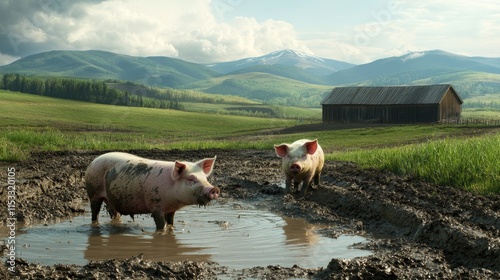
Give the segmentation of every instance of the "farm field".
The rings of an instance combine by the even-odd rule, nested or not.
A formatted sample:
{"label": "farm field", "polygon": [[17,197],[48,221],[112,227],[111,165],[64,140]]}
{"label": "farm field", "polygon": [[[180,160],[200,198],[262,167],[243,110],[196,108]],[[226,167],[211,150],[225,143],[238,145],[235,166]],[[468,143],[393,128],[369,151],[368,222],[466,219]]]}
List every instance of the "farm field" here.
{"label": "farm field", "polygon": [[[0,95],[0,109],[4,116],[0,125],[2,132],[3,160],[22,159],[30,151],[85,149],[101,150],[112,149],[134,149],[214,148],[265,148],[272,149],[272,145],[281,142],[290,141],[298,137],[319,138],[331,149],[344,149],[357,146],[376,146],[385,143],[402,143],[420,138],[437,137],[456,132],[457,128],[423,126],[395,128],[363,128],[347,130],[341,129],[335,131],[316,129],[309,131],[299,128],[303,125],[308,126],[309,121],[272,118],[236,116],[212,113],[187,112],[181,111],[104,105],[74,101],[3,91]],[[207,107],[214,106],[210,104],[203,104]],[[291,127],[299,127],[298,130]]]}
{"label": "farm field", "polygon": [[[428,146],[437,140],[454,143],[445,139],[475,137],[467,145],[458,140],[453,144],[446,144],[456,153],[448,156],[462,165],[471,160],[468,156],[457,151],[456,147],[471,147],[490,139],[482,151],[474,153],[474,159],[479,165],[476,169],[495,170],[500,153],[496,148],[499,137],[489,137],[498,134],[496,127],[485,128],[480,126],[436,125],[322,124],[313,120],[299,120],[264,117],[235,116],[226,114],[193,112],[173,110],[104,105],[4,91],[0,93],[0,109],[5,116],[0,126],[0,160],[9,161],[26,159],[32,151],[88,150],[167,149],[257,149],[272,150],[273,145],[285,142],[290,143],[300,138],[319,139],[329,159],[356,161],[363,166],[389,170],[403,174],[411,174],[438,181],[442,184],[456,184],[460,187],[483,193],[499,193],[500,178],[465,172],[476,175],[465,178],[460,174],[461,170],[442,165],[438,168],[448,175],[446,180],[435,176],[432,168],[423,173],[421,168],[401,168],[396,155],[406,155],[429,150]],[[189,107],[199,110],[204,106],[208,109],[227,108],[228,104],[212,104],[190,103]],[[258,110],[278,110],[276,106],[254,105]],[[303,108],[299,113],[305,116],[307,111],[317,114],[316,110]],[[246,105],[241,107],[248,111],[253,105]],[[428,165],[428,161],[422,160],[421,165]],[[413,162],[414,166],[418,166],[419,162]],[[483,161],[487,157],[493,160]],[[287,112],[282,107],[280,112]],[[463,179],[455,181],[458,176]]]}

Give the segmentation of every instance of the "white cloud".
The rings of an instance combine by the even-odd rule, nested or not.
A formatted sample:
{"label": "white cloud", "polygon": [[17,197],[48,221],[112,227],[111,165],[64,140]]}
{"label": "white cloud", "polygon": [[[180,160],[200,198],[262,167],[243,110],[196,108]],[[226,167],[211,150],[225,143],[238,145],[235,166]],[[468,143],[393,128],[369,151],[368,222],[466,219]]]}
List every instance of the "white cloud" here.
{"label": "white cloud", "polygon": [[[263,1],[196,0],[180,1],[149,0],[145,1],[125,0],[96,0],[50,1],[25,0],[21,1],[0,1],[0,53],[5,57],[20,57],[30,54],[55,49],[98,49],[139,56],[169,56],[195,62],[226,61],[261,55],[279,49],[289,48],[323,57],[336,59],[354,63],[364,63],[388,56],[402,55],[410,51],[437,49],[468,55],[482,55],[499,56],[498,49],[500,42],[500,4],[492,0],[468,1],[464,0],[422,1],[394,0],[376,0],[362,7],[355,3],[344,3],[340,9],[330,11],[332,20],[325,17],[318,21],[312,16],[295,8],[292,1],[290,5],[266,4],[274,9],[265,11],[266,17],[243,12],[239,14],[239,9],[247,9],[254,14],[262,10]],[[327,5],[311,2],[316,11]],[[296,31],[297,26],[307,26],[307,30]],[[296,18],[282,16],[291,12]],[[316,22],[322,24],[313,30]]]}
{"label": "white cloud", "polygon": [[391,11],[390,4],[382,4],[377,8],[370,11],[362,11],[367,15],[364,19],[343,27],[343,31],[330,34],[319,34],[312,39],[308,37],[304,39],[310,48],[314,50],[316,55],[342,60],[354,63],[366,63],[381,58],[392,56],[400,56],[412,51],[420,51],[438,49],[465,55],[494,56],[499,56],[498,47],[500,43],[500,3],[493,1],[469,1],[461,0],[455,1],[445,0],[443,1],[389,1],[397,4],[397,8]]}
{"label": "white cloud", "polygon": [[496,48],[500,32],[494,28],[500,26],[500,4],[495,1],[467,1],[461,0],[455,1],[446,0],[442,1],[419,1],[405,2],[401,10],[401,16],[398,22],[398,26],[412,36],[408,38],[407,44],[414,50],[421,50],[440,49],[461,54],[470,55],[478,55],[487,56],[489,52],[493,56],[493,51],[487,51]]}
{"label": "white cloud", "polygon": [[136,1],[113,0],[92,4],[78,5],[79,15],[77,19],[70,13],[58,13],[41,9],[9,26],[10,31],[18,35],[17,44],[35,45],[40,44],[53,49],[97,49],[132,55],[149,56],[170,56],[196,62],[224,61],[264,54],[278,49],[287,48],[310,52],[303,42],[298,40],[293,25],[283,21],[269,19],[259,23],[255,18],[241,17],[233,19],[231,24],[219,21],[208,0],[177,1],[166,4],[161,0],[150,1],[145,5]]}
{"label": "white cloud", "polygon": [[0,52],[0,66],[2,65],[6,65],[11,63],[19,59],[20,59],[20,57],[10,56],[11,55],[1,54]]}

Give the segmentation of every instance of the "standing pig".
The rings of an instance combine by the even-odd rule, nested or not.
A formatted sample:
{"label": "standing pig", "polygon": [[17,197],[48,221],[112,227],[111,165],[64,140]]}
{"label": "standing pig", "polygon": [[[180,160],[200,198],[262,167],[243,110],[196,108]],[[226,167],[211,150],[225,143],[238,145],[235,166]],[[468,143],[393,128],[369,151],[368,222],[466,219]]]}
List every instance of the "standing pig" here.
{"label": "standing pig", "polygon": [[110,152],[102,155],[93,160],[88,167],[85,174],[86,188],[91,203],[92,221],[97,222],[103,200],[107,205],[112,218],[122,215],[130,215],[152,213],[158,231],[163,229],[166,223],[173,226],[174,212],[187,205],[205,205],[210,201],[219,197],[220,189],[211,185],[207,180],[213,169],[215,158],[204,159],[194,163],[190,162],[172,162],[152,160],[120,152]]}
{"label": "standing pig", "polygon": [[317,139],[314,140],[300,139],[291,144],[283,144],[274,146],[277,155],[282,158],[282,170],[286,178],[286,191],[289,193],[294,192],[291,188],[292,179],[294,182],[294,188],[298,190],[299,183],[302,182],[301,190],[301,194],[305,195],[313,179],[315,184],[319,186],[320,176],[324,163],[324,154],[322,149],[318,143]]}

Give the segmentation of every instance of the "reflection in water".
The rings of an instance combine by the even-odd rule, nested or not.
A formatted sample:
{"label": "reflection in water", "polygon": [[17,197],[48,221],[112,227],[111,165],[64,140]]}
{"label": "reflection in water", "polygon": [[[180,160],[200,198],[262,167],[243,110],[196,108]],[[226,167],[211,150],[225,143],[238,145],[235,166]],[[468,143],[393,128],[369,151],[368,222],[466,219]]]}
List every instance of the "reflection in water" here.
{"label": "reflection in water", "polygon": [[318,228],[318,227],[309,223],[304,219],[300,218],[296,218],[284,217],[285,224],[283,227],[284,233],[286,236],[286,244],[306,244],[313,245],[318,242],[319,235],[315,232]]}
{"label": "reflection in water", "polygon": [[89,236],[87,248],[84,253],[84,258],[88,260],[96,260],[116,258],[117,259],[123,259],[135,255],[143,254],[145,259],[157,261],[167,260],[172,261],[182,261],[188,259],[194,261],[210,261],[210,255],[197,253],[201,248],[183,246],[178,241],[172,229],[162,233],[152,232],[135,234],[127,225],[98,226],[93,225],[92,232]]}
{"label": "reflection in water", "polygon": [[303,267],[315,267],[326,266],[331,258],[349,258],[371,254],[367,251],[347,248],[351,244],[366,241],[360,236],[341,236],[335,240],[316,234],[317,227],[299,218],[284,218],[265,211],[217,204],[207,208],[187,207],[177,212],[175,227],[161,233],[156,232],[153,220],[148,215],[138,216],[135,221],[123,216],[122,221],[113,221],[104,216],[100,219],[101,225],[90,225],[90,213],[77,217],[70,221],[47,226],[38,226],[24,229],[25,234],[18,234],[16,242],[26,245],[18,250],[18,256],[34,262],[50,265],[57,263],[71,263],[84,265],[89,260],[98,260],[114,258],[122,259],[143,253],[145,259],[160,261],[179,261],[183,260],[202,261],[213,261],[233,269],[260,266],[274,265],[291,266],[297,264]]}

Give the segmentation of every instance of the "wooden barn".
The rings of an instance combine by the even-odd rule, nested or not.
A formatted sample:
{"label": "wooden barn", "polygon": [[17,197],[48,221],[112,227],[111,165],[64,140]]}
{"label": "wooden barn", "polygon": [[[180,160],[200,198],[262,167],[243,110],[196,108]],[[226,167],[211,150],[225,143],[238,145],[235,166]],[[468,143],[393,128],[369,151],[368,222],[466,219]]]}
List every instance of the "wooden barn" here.
{"label": "wooden barn", "polygon": [[323,122],[355,123],[366,122],[399,123],[429,123],[438,122],[446,120],[456,120],[460,118],[461,108],[463,101],[450,84],[441,84],[439,85],[405,86],[363,87],[337,87],[321,102],[322,106],[322,116]]}

